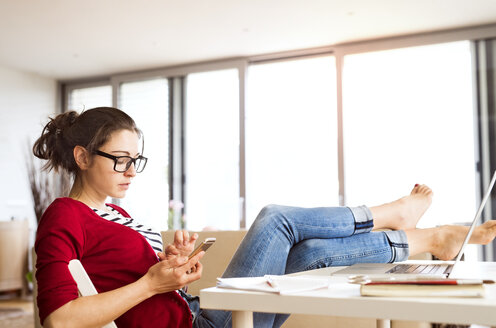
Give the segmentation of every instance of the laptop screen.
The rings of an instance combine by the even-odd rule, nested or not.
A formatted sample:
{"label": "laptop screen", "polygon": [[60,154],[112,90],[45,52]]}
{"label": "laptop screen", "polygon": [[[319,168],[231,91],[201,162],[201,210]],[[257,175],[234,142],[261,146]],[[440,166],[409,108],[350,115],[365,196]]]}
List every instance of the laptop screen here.
{"label": "laptop screen", "polygon": [[496,180],[496,171],[495,171],[492,177],[491,181],[487,190],[482,200],[480,205],[472,222],[469,230],[466,236],[458,254],[455,261],[454,265],[456,265],[460,260],[464,252],[466,246],[472,234],[477,222],[481,215],[486,203],[489,198],[494,185]]}

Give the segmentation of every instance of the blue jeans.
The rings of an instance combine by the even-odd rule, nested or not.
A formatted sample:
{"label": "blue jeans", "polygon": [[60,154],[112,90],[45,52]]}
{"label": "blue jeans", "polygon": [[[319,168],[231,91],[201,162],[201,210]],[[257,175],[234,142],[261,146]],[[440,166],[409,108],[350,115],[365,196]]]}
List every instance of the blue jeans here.
{"label": "blue jeans", "polygon": [[[373,225],[372,215],[369,209],[364,206],[351,208],[345,207],[321,208],[304,208],[270,205],[263,208],[243,240],[222,277],[239,277],[262,276],[266,274],[279,275],[332,266],[345,266],[357,263],[382,263],[406,260],[409,253],[406,234],[402,231],[371,232]],[[225,311],[200,309],[198,297],[187,297],[194,318],[193,327],[197,328],[214,327],[218,328],[231,327],[231,311]],[[280,327],[287,318],[288,314],[254,313],[254,327]]]}

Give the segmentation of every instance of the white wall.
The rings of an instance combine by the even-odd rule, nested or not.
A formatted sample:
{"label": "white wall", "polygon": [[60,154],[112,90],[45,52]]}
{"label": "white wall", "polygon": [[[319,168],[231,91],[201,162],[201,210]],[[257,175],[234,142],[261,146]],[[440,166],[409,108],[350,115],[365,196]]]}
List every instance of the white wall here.
{"label": "white wall", "polygon": [[0,66],[0,187],[0,220],[8,220],[12,217],[19,219],[27,218],[33,229],[35,222],[35,218],[25,162],[26,155],[28,151],[28,139],[30,144],[38,137],[47,118],[56,112],[57,85],[55,80],[30,73],[23,72]]}

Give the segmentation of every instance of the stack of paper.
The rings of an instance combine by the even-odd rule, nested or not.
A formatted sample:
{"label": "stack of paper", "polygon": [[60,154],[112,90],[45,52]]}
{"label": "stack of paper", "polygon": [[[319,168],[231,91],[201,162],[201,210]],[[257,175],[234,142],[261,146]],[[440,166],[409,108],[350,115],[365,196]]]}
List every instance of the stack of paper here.
{"label": "stack of paper", "polygon": [[267,275],[263,277],[229,278],[217,278],[217,287],[252,291],[256,291],[283,294],[289,294],[312,290],[323,288],[327,288],[329,284],[329,280],[309,277]]}
{"label": "stack of paper", "polygon": [[389,296],[412,297],[484,297],[485,293],[483,281],[466,281],[445,279],[447,280],[439,280],[431,281],[427,280],[409,281],[374,281],[362,284],[360,290],[361,295],[366,296]]}

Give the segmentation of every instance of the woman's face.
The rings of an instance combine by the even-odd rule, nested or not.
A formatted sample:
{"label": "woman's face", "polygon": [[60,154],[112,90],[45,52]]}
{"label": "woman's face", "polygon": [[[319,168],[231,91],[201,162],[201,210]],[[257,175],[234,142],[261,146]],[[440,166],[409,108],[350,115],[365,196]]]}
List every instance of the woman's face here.
{"label": "woman's face", "polygon": [[[93,155],[91,164],[86,172],[86,176],[88,184],[86,187],[93,189],[91,193],[95,193],[100,197],[106,198],[108,196],[115,198],[123,198],[131,183],[132,178],[136,175],[135,166],[132,164],[126,172],[116,172],[114,169],[114,160],[97,155]],[[113,133],[108,141],[102,146],[98,150],[114,156],[129,156],[135,158],[139,155],[138,146],[139,137],[136,132],[128,130],[120,130]]]}

